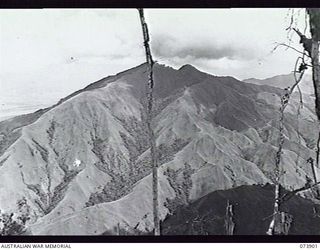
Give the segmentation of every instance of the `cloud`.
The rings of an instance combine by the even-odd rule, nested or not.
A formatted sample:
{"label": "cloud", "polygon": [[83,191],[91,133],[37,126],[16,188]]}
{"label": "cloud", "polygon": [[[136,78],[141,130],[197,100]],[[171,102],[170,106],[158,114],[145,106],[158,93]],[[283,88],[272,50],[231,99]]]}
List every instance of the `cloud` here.
{"label": "cloud", "polygon": [[[274,42],[287,42],[285,28],[289,25],[283,21],[287,11],[283,9],[205,9],[147,9],[146,16],[151,38],[151,48],[155,59],[173,66],[178,67],[184,64],[191,64],[218,75],[220,74],[238,76],[246,78],[255,77],[265,78],[272,75],[291,71],[297,55],[295,52],[278,50],[269,56]],[[104,75],[115,73],[111,68],[128,68],[145,61],[142,33],[137,11],[132,9],[108,9],[85,10],[0,10],[1,27],[0,52],[2,60],[0,60],[0,75],[7,74],[15,75],[18,71],[26,80],[26,75],[30,72],[36,72],[41,68],[52,68],[64,64],[72,65],[76,63],[95,65],[110,65],[104,68]],[[89,74],[89,70],[84,70],[78,74]],[[263,65],[257,64],[262,57]],[[301,23],[303,30],[304,18]]]}
{"label": "cloud", "polygon": [[185,40],[171,36],[165,35],[158,36],[157,36],[152,39],[152,50],[155,56],[161,58],[170,58],[174,57],[178,59],[182,59],[209,60],[218,60],[224,58],[231,60],[250,60],[256,57],[256,52],[252,49],[239,46],[235,42],[231,41],[226,41],[223,43],[218,43],[213,39],[203,40],[205,39],[197,40],[196,37],[192,39]]}

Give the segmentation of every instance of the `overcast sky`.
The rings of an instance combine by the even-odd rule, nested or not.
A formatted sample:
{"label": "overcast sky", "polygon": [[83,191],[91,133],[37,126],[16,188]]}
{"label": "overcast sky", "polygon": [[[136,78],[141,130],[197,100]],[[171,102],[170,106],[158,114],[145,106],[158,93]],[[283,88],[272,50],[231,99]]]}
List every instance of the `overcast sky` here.
{"label": "overcast sky", "polygon": [[[54,102],[65,95],[87,85],[91,82],[142,63],[145,59],[138,13],[135,9],[68,9],[52,9],[50,10],[0,10],[0,102],[5,103],[13,100],[40,102]],[[253,77],[264,78],[279,74],[286,74],[292,71],[297,54],[293,51],[280,49],[270,53],[276,42],[288,42],[286,30],[291,20],[287,17],[288,9],[152,9],[146,9],[145,14],[151,36],[151,47],[155,60],[177,68],[188,63],[215,75],[230,75],[240,79]],[[298,25],[303,31],[304,25],[304,12],[301,11]],[[298,46],[297,39],[292,42]]]}

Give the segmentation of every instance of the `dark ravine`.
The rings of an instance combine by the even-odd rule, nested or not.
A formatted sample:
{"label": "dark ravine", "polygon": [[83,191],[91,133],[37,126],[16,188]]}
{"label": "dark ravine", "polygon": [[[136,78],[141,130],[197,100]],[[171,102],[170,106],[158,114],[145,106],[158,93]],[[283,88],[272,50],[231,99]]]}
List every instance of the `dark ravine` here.
{"label": "dark ravine", "polygon": [[[252,185],[254,186],[242,186],[227,190],[215,191],[199,199],[188,206],[178,208],[173,215],[167,217],[162,224],[162,231],[163,235],[197,235],[201,234],[214,235],[225,235],[225,229],[224,225],[225,215],[225,211],[228,200],[234,207],[235,230],[234,235],[265,235],[269,225],[273,211],[274,186],[268,184],[264,186]],[[281,210],[293,215],[293,222],[288,235],[320,235],[320,205],[316,204],[309,200],[296,195],[282,206]],[[288,192],[282,189],[283,193]]]}

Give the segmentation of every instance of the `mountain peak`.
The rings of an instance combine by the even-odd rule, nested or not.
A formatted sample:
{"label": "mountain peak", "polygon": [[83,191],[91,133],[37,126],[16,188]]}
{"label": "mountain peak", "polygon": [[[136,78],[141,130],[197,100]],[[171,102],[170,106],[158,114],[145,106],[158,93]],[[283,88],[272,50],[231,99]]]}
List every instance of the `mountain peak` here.
{"label": "mountain peak", "polygon": [[188,64],[186,64],[179,68],[179,71],[184,70],[188,70],[199,71],[197,68],[192,65]]}
{"label": "mountain peak", "polygon": [[[146,216],[152,207],[152,176],[150,148],[146,131],[146,114],[145,105],[149,73],[145,63],[136,67],[102,79],[68,96],[58,104],[48,109],[0,123],[0,210],[20,214],[19,202],[23,197],[30,208],[30,219],[28,226],[31,234],[82,234],[100,235],[113,228],[118,228],[121,222],[124,230],[138,228],[143,233],[152,232],[152,216]],[[274,141],[278,134],[274,121],[278,120],[278,89],[246,84],[231,77],[214,77],[187,64],[177,70],[168,66],[156,64],[154,70],[154,92],[153,129],[159,155],[159,180],[161,184],[160,215],[164,219],[178,199],[186,203],[188,198],[193,202],[213,191],[234,188],[240,185],[264,184],[272,181],[274,154]],[[288,160],[286,166],[286,179],[282,186],[291,190],[305,185],[305,175],[312,178],[312,171],[296,164],[296,156],[301,152],[301,160],[314,156],[313,148],[305,143],[298,144],[299,134],[307,143],[315,138],[317,125],[313,120],[316,114],[312,113],[313,101],[304,97],[306,107],[301,111],[300,128],[307,128],[300,131],[296,128],[294,112],[287,116],[283,127],[288,131],[284,155]],[[227,197],[239,197],[238,192],[233,194]]]}

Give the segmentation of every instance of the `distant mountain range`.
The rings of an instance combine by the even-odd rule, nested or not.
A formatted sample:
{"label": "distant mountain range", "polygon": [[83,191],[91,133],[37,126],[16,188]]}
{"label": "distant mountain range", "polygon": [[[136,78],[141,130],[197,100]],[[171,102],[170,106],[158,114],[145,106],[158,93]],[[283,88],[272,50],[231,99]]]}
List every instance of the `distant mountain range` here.
{"label": "distant mountain range", "polygon": [[[31,208],[28,230],[31,234],[66,235],[98,235],[113,231],[117,226],[128,231],[135,229],[144,234],[152,231],[152,206],[150,153],[145,120],[145,98],[148,75],[146,63],[136,67],[93,83],[61,100],[55,106],[0,122],[0,210],[5,211],[17,211],[17,201],[25,197]],[[179,208],[193,204],[215,191],[233,189],[241,186],[262,185],[273,182],[274,176],[275,154],[278,144],[279,108],[282,91],[277,84],[256,84],[240,81],[234,78],[213,76],[198,70],[189,64],[177,70],[157,63],[154,68],[155,80],[155,106],[153,122],[159,159],[159,186],[161,219],[165,220]],[[312,178],[311,168],[306,162],[309,157],[315,157],[317,127],[313,99],[309,94],[304,96],[305,104],[297,120],[298,94],[294,94],[286,111],[285,126],[285,139],[282,164],[286,171],[281,181],[284,188],[290,190],[303,186],[307,177]],[[310,197],[310,192],[304,192],[303,197]]]}
{"label": "distant mountain range", "polygon": [[[243,80],[244,82],[256,84],[261,85],[267,85],[277,87],[283,89],[291,86],[296,82],[295,80],[294,73],[290,73],[290,74],[283,75],[279,75],[264,79],[261,79],[251,78]],[[312,75],[307,73],[306,73],[299,84],[301,91],[307,94],[311,94],[314,95],[314,89],[312,81]],[[299,74],[297,74],[297,77],[299,77]]]}

